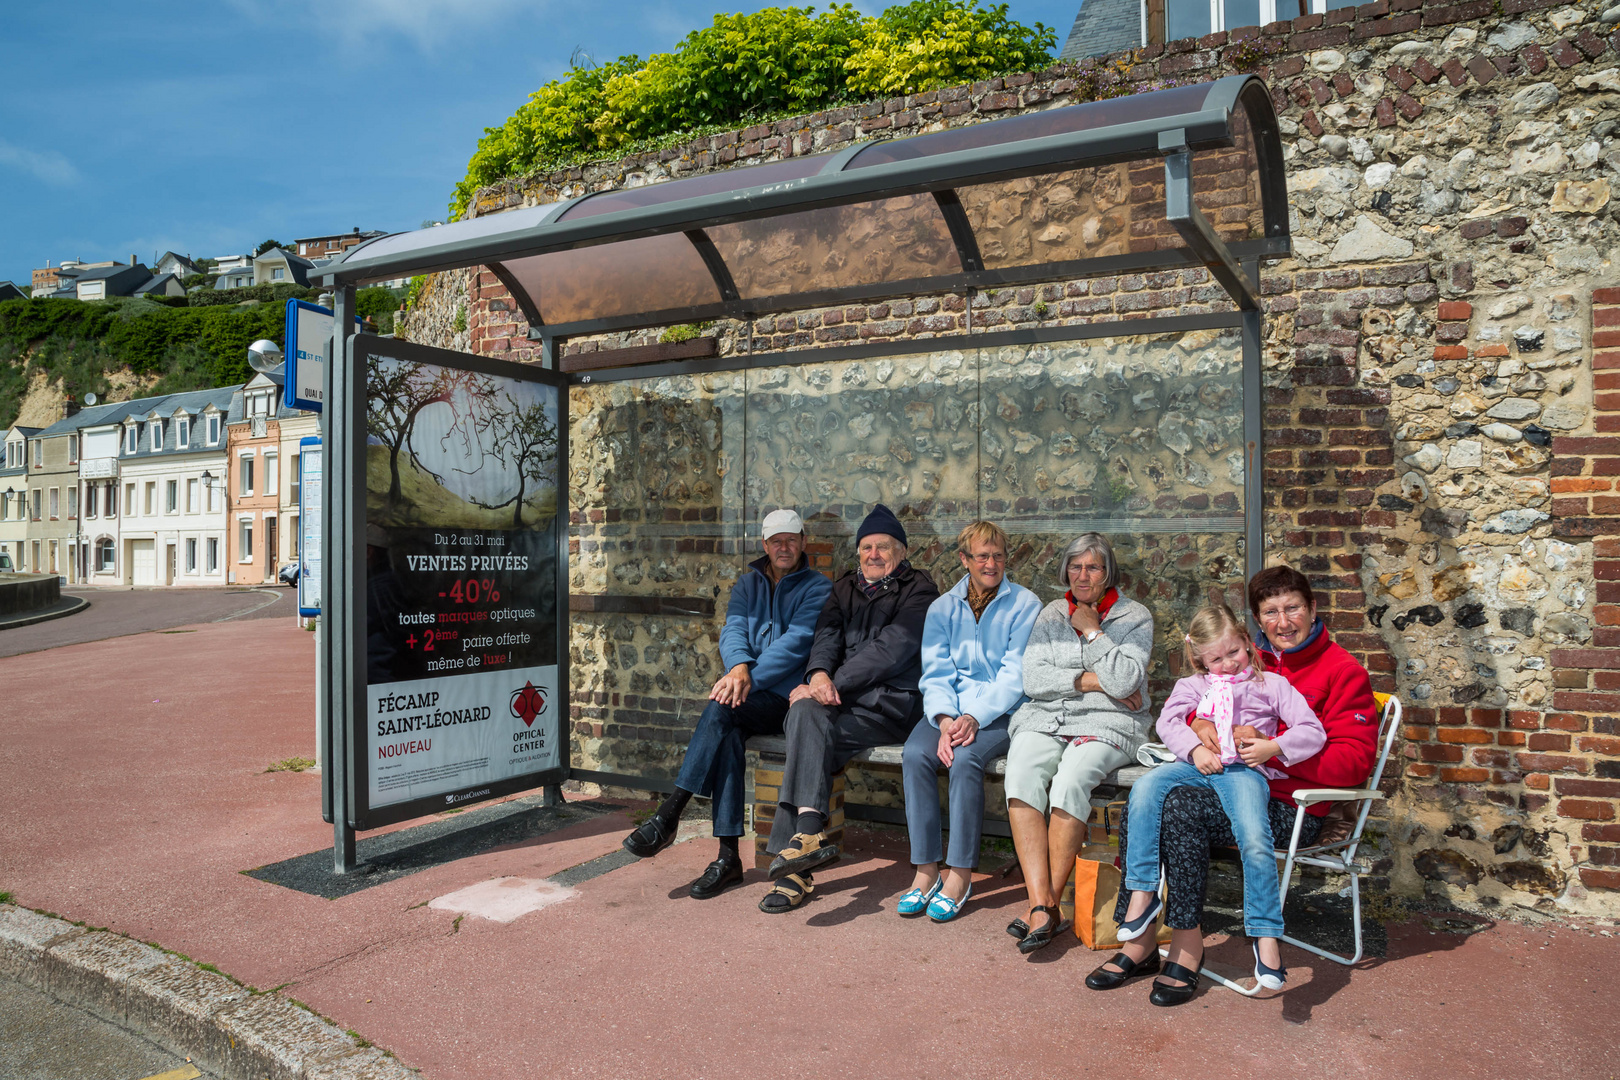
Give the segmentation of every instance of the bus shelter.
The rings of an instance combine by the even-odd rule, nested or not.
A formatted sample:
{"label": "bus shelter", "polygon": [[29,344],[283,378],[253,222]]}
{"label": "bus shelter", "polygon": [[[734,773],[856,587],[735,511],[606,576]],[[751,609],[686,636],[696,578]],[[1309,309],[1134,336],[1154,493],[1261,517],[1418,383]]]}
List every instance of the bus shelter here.
{"label": "bus shelter", "polygon": [[[1260,263],[1291,253],[1281,142],[1270,92],[1256,76],[1231,78],[1120,97],[574,198],[370,240],[317,272],[335,294],[333,355],[353,367],[353,290],[366,282],[480,266],[496,274],[524,315],[551,379],[564,388],[556,560],[560,764],[535,782],[577,778],[666,791],[675,766],[646,746],[572,769],[567,718],[569,610],[712,617],[726,582],[758,546],[758,520],[776,505],[798,508],[821,552],[847,556],[856,522],[874,502],[887,502],[913,528],[913,561],[951,577],[950,539],[968,519],[998,519],[1022,553],[1049,554],[1082,530],[1112,534],[1139,596],[1163,601],[1165,630],[1212,595],[1229,594],[1262,565]],[[366,483],[340,452],[327,454],[325,484],[336,499],[323,541],[325,634],[320,694],[328,718],[340,870],[351,865],[355,739],[347,712],[364,637],[364,519],[340,511]],[[754,325],[808,312],[966,295],[964,318],[880,340],[756,350]],[[1110,295],[1134,274],[1151,283],[1202,281],[1202,288],[1151,288],[1082,319],[1049,311],[1036,328],[973,327],[974,295],[990,290],[1107,280]],[[723,355],[613,367],[611,350],[582,365],[563,359],[571,338],[729,319],[741,328]],[[647,698],[688,696],[715,677],[702,648],[654,634],[651,667],[628,676]],[[330,446],[363,440],[361,386],[328,365],[325,415]],[[580,498],[613,515],[617,538],[579,535],[572,568],[567,523]],[[589,412],[593,448],[567,449],[568,408]],[[710,554],[714,573],[670,570],[660,551]],[[1019,578],[1047,599],[1061,590],[1044,564]]]}

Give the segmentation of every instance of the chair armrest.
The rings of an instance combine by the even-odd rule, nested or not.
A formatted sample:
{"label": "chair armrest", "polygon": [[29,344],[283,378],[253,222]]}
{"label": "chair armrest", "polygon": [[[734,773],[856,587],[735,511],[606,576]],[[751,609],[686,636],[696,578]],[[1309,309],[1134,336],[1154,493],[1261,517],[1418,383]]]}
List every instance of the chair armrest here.
{"label": "chair armrest", "polygon": [[1291,798],[1299,805],[1303,807],[1317,802],[1362,801],[1383,798],[1383,793],[1376,789],[1302,789],[1289,793]]}

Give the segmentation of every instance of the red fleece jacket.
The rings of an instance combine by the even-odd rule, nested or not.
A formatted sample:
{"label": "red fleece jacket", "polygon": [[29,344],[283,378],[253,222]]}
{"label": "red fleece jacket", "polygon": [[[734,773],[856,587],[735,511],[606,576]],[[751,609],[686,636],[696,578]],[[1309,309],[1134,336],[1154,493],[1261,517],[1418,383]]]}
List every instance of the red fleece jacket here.
{"label": "red fleece jacket", "polygon": [[[1267,668],[1281,674],[1298,690],[1326,729],[1327,743],[1319,753],[1290,767],[1275,759],[1267,764],[1288,774],[1286,778],[1270,780],[1271,795],[1292,802],[1291,792],[1304,788],[1358,788],[1368,780],[1376,754],[1379,713],[1367,671],[1323,629],[1314,642],[1295,653],[1263,653]],[[1317,803],[1309,807],[1309,812],[1320,817],[1329,811],[1331,803]]]}

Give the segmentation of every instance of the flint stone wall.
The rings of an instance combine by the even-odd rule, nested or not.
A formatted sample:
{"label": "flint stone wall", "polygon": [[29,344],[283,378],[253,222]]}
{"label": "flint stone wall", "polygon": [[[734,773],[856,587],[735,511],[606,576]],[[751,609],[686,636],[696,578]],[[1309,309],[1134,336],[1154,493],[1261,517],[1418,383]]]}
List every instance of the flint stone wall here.
{"label": "flint stone wall", "polygon": [[[1397,892],[1610,916],[1620,911],[1620,751],[1608,647],[1620,647],[1620,610],[1606,593],[1620,534],[1608,497],[1620,452],[1593,406],[1594,367],[1616,366],[1616,309],[1592,306],[1620,277],[1613,264],[1620,178],[1620,8],[1504,0],[1498,5],[1381,2],[1142,50],[1129,55],[756,126],[668,150],[498,185],[478,194],[478,215],[524,205],[1081,101],[1115,76],[1142,88],[1256,68],[1272,88],[1284,129],[1296,257],[1264,269],[1266,556],[1307,572],[1332,631],[1407,708],[1375,858]],[[577,589],[723,597],[749,546],[738,512],[793,488],[748,498],[727,491],[726,408],[742,409],[735,387],[707,384],[580,387],[571,392]],[[582,766],[672,771],[716,668],[718,619],[586,615],[574,624],[574,749]],[[1060,485],[1049,443],[1008,434],[1054,394],[1036,386],[978,414],[977,455],[990,440],[1004,448],[994,495],[976,489],[974,509],[1006,520],[1019,548],[1019,580],[1041,585],[1067,532],[1020,531],[1019,514],[1078,521],[1095,509],[1053,501],[1103,496],[1104,486]],[[1226,308],[1220,290],[1199,269],[998,290],[972,297],[972,329],[1082,323]],[[1165,631],[1203,596],[1231,593],[1241,552],[1193,531],[1125,537],[1130,589],[1163,612],[1157,685],[1175,673]],[[752,326],[754,348],[791,349],[857,341],[926,340],[969,328],[968,299],[956,294],[760,318]],[[903,511],[927,539],[919,558],[945,586],[955,581],[943,527],[965,511],[915,484],[930,468],[904,461],[943,449],[939,484],[960,480],[948,435],[905,428],[908,407],[940,400],[925,379],[903,379],[887,411],[907,438],[872,475],[914,476]],[[453,305],[468,304],[472,350],[526,361],[539,356],[515,305],[487,271],[417,307],[402,332],[441,345]],[[1150,513],[1181,515],[1176,423],[1161,435],[1159,407],[1148,439],[1119,439],[1097,465],[1122,460]],[[819,496],[829,524],[812,551],[830,573],[848,565],[841,525],[871,498],[833,450],[814,459],[844,490]],[[835,416],[844,432],[860,413],[804,406],[839,387],[829,384],[760,400],[760,416],[783,414],[775,435],[730,441],[740,449],[794,444],[793,415]],[[649,342],[655,332],[568,343],[571,352]],[[722,354],[743,349],[745,326],[714,325]],[[1155,549],[1188,576],[1165,581]]]}

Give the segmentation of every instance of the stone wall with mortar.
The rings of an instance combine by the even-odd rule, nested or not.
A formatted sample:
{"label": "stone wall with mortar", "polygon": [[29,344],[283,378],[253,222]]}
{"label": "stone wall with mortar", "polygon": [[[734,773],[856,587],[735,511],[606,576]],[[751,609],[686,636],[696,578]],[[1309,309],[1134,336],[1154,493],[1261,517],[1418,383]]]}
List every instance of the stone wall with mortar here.
{"label": "stone wall with mortar", "polygon": [[[673,149],[502,184],[479,194],[477,214],[528,204],[1082,101],[1115,80],[1141,88],[1256,69],[1271,85],[1285,134],[1296,257],[1266,267],[1265,434],[1267,561],[1286,561],[1309,573],[1333,633],[1408,705],[1380,837],[1379,864],[1396,890],[1469,902],[1598,914],[1619,912],[1615,719],[1613,572],[1619,528],[1607,492],[1620,445],[1592,396],[1609,388],[1613,308],[1592,304],[1620,280],[1612,261],[1620,204],[1610,196],[1620,170],[1620,8],[1523,0],[1450,4],[1381,0],[1377,3],[1150,48],[1122,57],[820,113],[711,137]],[[723,597],[747,538],[724,491],[726,387],[663,383],[574,389],[574,501],[581,588]],[[669,768],[697,715],[712,668],[717,619],[586,615],[574,630],[576,752],[582,762]],[[1078,323],[1222,308],[1220,291],[1197,269],[811,311],[754,320],[754,347],[789,349],[914,337],[918,340],[974,329]],[[498,281],[487,271],[421,305],[404,332],[443,345],[449,310],[466,303],[472,350],[527,361],[539,350]],[[1184,532],[1173,560],[1191,574],[1180,601],[1228,588],[1229,563],[1202,559],[1201,539]],[[1017,472],[1018,493],[996,514],[1041,513],[1056,474],[1045,465]],[[1154,448],[1119,447],[1140,498],[1153,508],[1172,475],[1153,476],[1146,459],[1164,450],[1155,430]],[[1031,542],[1019,569],[1038,580],[1054,549]],[[569,343],[574,351],[648,342],[656,332]],[[713,326],[722,353],[741,349],[746,327]],[[824,569],[842,561],[835,531],[815,548]],[[1153,600],[1145,556],[1129,586]],[[949,585],[948,551],[923,559]],[[910,521],[948,516],[912,504]],[[1052,394],[1009,401],[1021,411]],[[1011,441],[1010,457],[1041,451]],[[913,430],[899,448],[916,456]]]}

